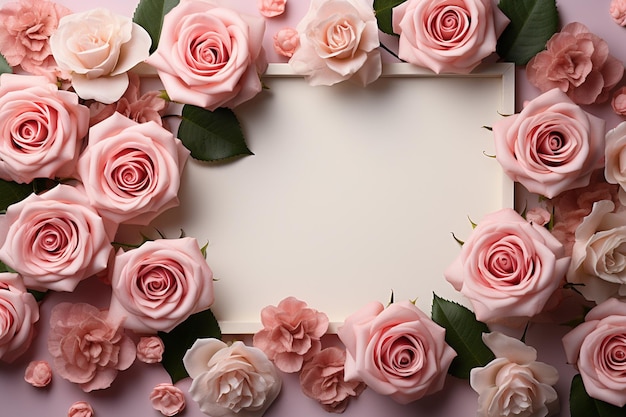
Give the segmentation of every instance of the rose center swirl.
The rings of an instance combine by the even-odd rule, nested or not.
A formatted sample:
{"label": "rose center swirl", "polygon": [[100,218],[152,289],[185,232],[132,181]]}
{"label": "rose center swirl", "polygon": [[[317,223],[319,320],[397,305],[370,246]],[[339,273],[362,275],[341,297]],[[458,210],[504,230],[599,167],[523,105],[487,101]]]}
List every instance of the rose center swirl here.
{"label": "rose center swirl", "polygon": [[485,252],[480,254],[479,259],[479,266],[482,270],[481,275],[492,281],[490,284],[498,286],[503,284],[514,286],[520,284],[533,274],[534,270],[534,263],[532,254],[528,253],[523,241],[518,236],[504,236],[488,248]]}
{"label": "rose center swirl", "polygon": [[110,176],[107,180],[109,187],[117,194],[123,197],[134,197],[142,195],[153,190],[157,181],[154,163],[146,153],[137,149],[127,149],[115,155],[113,165]]}
{"label": "rose center swirl", "polygon": [[11,126],[11,136],[13,147],[21,152],[26,153],[36,152],[47,146],[49,134],[48,127],[50,125],[49,120],[56,120],[55,115],[51,113],[43,106],[28,111],[24,111],[15,118]]}
{"label": "rose center swirl", "polygon": [[135,285],[131,290],[135,299],[140,301],[144,307],[156,309],[163,304],[175,302],[187,291],[185,283],[185,278],[182,266],[174,261],[166,261],[160,262],[156,259],[154,263],[150,263],[143,266],[138,272],[135,281]]}
{"label": "rose center swirl", "polygon": [[189,45],[189,49],[187,57],[189,68],[204,76],[211,76],[223,69],[227,64],[230,58],[230,54],[228,46],[224,44],[221,38],[215,34],[211,33],[206,33],[194,39]]}
{"label": "rose center swirl", "polygon": [[381,354],[379,360],[380,369],[389,374],[398,377],[407,377],[413,375],[421,370],[424,366],[425,354],[425,349],[422,341],[412,335],[401,335],[399,336],[392,336],[384,339],[381,345]]}
{"label": "rose center swirl", "polygon": [[617,372],[622,376],[626,376],[626,334],[618,334],[609,339],[604,347],[604,356],[606,359],[606,366],[613,372]]}
{"label": "rose center swirl", "polygon": [[433,13],[429,14],[426,24],[426,31],[437,45],[444,48],[456,47],[466,37],[471,25],[471,18],[467,11],[461,7],[450,5],[440,5],[434,9]]}
{"label": "rose center swirl", "polygon": [[26,242],[33,242],[28,246],[35,258],[45,260],[49,268],[56,268],[63,264],[74,255],[79,245],[77,238],[79,234],[77,225],[70,220],[58,218],[51,218],[38,227],[34,228]]}

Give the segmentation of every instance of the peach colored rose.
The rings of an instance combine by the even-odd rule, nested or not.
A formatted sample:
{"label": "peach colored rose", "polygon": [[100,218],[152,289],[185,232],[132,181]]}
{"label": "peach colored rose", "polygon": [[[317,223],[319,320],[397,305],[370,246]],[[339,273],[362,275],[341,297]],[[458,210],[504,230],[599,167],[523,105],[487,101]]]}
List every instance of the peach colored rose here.
{"label": "peach colored rose", "polygon": [[144,243],[138,248],[125,252],[121,250],[117,253],[111,273],[112,296],[110,310],[111,317],[125,317],[124,327],[142,333],[155,333],[159,331],[168,332],[188,318],[192,314],[208,309],[214,300],[212,271],[207,264],[196,239],[187,237],[176,239],[161,239]]}
{"label": "peach colored rose", "polygon": [[111,103],[119,99],[125,92],[129,81],[126,73],[139,63],[148,58],[152,41],[149,34],[129,17],[114,14],[102,7],[85,12],[67,15],[62,18],[57,29],[50,38],[51,51],[60,68],[70,73],[72,86],[82,99],[94,99],[104,103]]}
{"label": "peach colored rose", "polygon": [[300,34],[300,44],[289,61],[290,65],[297,74],[303,75],[310,85],[329,85],[348,80],[364,86],[376,80],[382,72],[381,58],[379,48],[378,27],[371,0],[312,0],[308,12],[298,24],[297,30]]}
{"label": "peach colored rose", "polygon": [[186,407],[185,398],[183,392],[175,386],[169,383],[162,383],[155,386],[150,394],[150,398],[153,408],[165,416],[171,417],[181,412]]}
{"label": "peach colored rose", "polygon": [[137,359],[145,363],[156,363],[161,362],[164,351],[164,344],[160,337],[154,336],[148,336],[146,337],[141,337],[137,345]]}
{"label": "peach colored rose", "polygon": [[198,339],[183,357],[184,366],[192,380],[189,390],[193,400],[197,402],[201,411],[209,416],[230,417],[261,417],[280,393],[282,381],[278,372],[272,363],[260,349],[247,346],[237,340],[231,346],[217,339]]}
{"label": "peach colored rose", "polygon": [[68,417],[91,417],[94,415],[94,411],[91,405],[84,401],[79,401],[74,403],[73,403],[68,411]]}
{"label": "peach colored rose", "polygon": [[261,349],[275,364],[281,371],[289,373],[300,371],[305,361],[321,350],[321,343],[320,339],[327,331],[329,322],[326,314],[308,307],[306,303],[293,297],[287,297],[276,306],[268,306],[262,309],[261,314],[262,329],[253,336],[253,342],[254,346]]}
{"label": "peach colored rose", "polygon": [[165,16],[158,48],[150,57],[147,62],[156,68],[170,98],[174,101],[190,104],[214,110],[219,107],[234,107],[250,99],[262,90],[262,85],[259,77],[266,69],[267,63],[262,44],[266,24],[263,19],[243,14],[230,8],[228,0],[183,0]]}
{"label": "peach colored rose", "polygon": [[118,226],[104,221],[89,204],[83,192],[69,185],[61,184],[40,195],[34,194],[8,208],[5,215],[0,216],[0,259],[21,275],[27,288],[36,290],[73,291],[80,281],[104,270],[107,266],[112,249],[111,242]]}
{"label": "peach colored rose", "polygon": [[506,16],[496,7],[492,6],[492,0],[409,0],[393,8],[393,31],[400,36],[398,57],[417,66],[428,68],[437,73],[469,73],[488,56],[495,52],[497,39],[508,23]]}
{"label": "peach colored rose", "polygon": [[5,362],[12,362],[26,352],[32,341],[34,334],[34,325],[39,319],[39,308],[34,296],[27,291],[19,275],[14,273],[0,273],[0,359]]}
{"label": "peach colored rose", "polygon": [[309,361],[305,362],[300,375],[300,382],[303,393],[307,396],[319,402],[327,412],[342,413],[347,408],[349,401],[352,397],[358,397],[366,387],[365,383],[358,381],[344,381],[344,365],[346,357],[346,351],[337,347],[330,347],[322,350],[312,357]]}
{"label": "peach colored rose", "polygon": [[50,384],[52,377],[52,371],[50,366],[48,362],[43,360],[37,361],[31,361],[28,365],[25,371],[24,380],[33,386],[40,388],[48,386]]}
{"label": "peach colored rose", "polygon": [[299,46],[299,35],[296,29],[288,27],[280,30],[274,35],[273,40],[274,49],[278,54],[289,58],[292,57],[296,50]]}
{"label": "peach colored rose", "polygon": [[544,417],[558,413],[559,409],[558,396],[553,386],[557,382],[559,377],[557,369],[545,363],[537,361],[537,351],[533,348],[516,339],[497,332],[482,335],[484,342],[497,357],[484,367],[473,368],[470,373],[470,385],[479,395],[477,417],[494,417],[512,415],[520,417]]}
{"label": "peach colored rose", "polygon": [[563,245],[544,227],[530,223],[512,209],[505,208],[484,216],[463,245],[457,258],[444,270],[444,277],[471,302],[477,319],[486,323],[512,318],[530,318],[541,312],[552,294],[559,286],[567,270],[570,260],[565,254]]}
{"label": "peach colored rose", "polygon": [[48,349],[53,358],[56,372],[65,379],[80,386],[84,392],[108,388],[117,376],[118,372],[126,369],[132,365],[136,356],[136,349],[134,343],[123,331],[122,321],[109,317],[108,313],[86,303],[59,303],[53,307],[50,318],[50,332],[48,338]]}
{"label": "peach colored rose", "polygon": [[593,398],[604,401],[619,407],[626,405],[626,392],[624,388],[626,381],[626,374],[624,370],[626,347],[626,303],[612,298],[600,304],[587,313],[584,322],[576,327],[564,336],[562,340],[568,363],[573,364],[580,373],[586,392]]}
{"label": "peach colored rose", "polygon": [[36,178],[69,177],[73,172],[81,146],[88,129],[89,112],[87,107],[79,104],[78,96],[71,92],[59,90],[56,85],[50,82],[44,77],[24,75],[2,74],[0,78],[0,178],[21,183],[30,183]]}
{"label": "peach colored rose", "polygon": [[287,0],[257,0],[257,6],[261,15],[269,18],[278,16],[284,13]]}
{"label": "peach colored rose", "polygon": [[621,26],[626,26],[626,0],[612,0],[609,7],[609,12],[612,18],[615,22]]}
{"label": "peach colored rose", "polygon": [[526,213],[526,219],[531,222],[540,226],[544,226],[550,222],[552,216],[545,208],[541,207],[536,207],[529,209]]}
{"label": "peach colored rose", "polygon": [[394,302],[385,309],[381,303],[373,302],[349,316],[338,330],[337,334],[346,347],[347,356],[344,369],[346,381],[362,381],[379,394],[387,395],[399,403],[406,404],[438,391],[442,389],[448,368],[456,353],[445,341],[445,329],[439,326],[410,301]]}
{"label": "peach colored rose", "polygon": [[493,126],[495,144],[496,158],[508,176],[514,181],[520,182],[528,191],[552,198],[566,190],[583,187],[587,185],[594,170],[604,166],[604,151],[605,121],[582,110],[559,89],[553,89],[528,102],[520,113],[500,119]]}
{"label": "peach colored rose", "polygon": [[179,204],[178,195],[181,174],[189,153],[180,140],[174,137],[169,131],[153,122],[137,123],[115,112],[113,115],[90,129],[88,145],[79,158],[77,166],[77,173],[84,186],[89,201],[102,217],[121,223],[146,225],[162,212]]}
{"label": "peach colored rose", "polygon": [[601,103],[609,99],[609,91],[621,80],[624,70],[623,64],[609,53],[609,49],[606,42],[591,32],[582,23],[574,22],[568,24],[559,32],[553,35],[546,45],[546,50],[539,53],[528,62],[526,69],[528,80],[543,92],[558,88],[569,96],[574,103],[581,104]]}

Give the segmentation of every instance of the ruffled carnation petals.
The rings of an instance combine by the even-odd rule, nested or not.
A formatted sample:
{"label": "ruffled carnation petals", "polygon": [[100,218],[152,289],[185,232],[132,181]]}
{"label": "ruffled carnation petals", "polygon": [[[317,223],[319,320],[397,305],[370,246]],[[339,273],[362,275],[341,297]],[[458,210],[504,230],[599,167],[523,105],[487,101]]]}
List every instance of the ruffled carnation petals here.
{"label": "ruffled carnation petals", "polygon": [[52,370],[48,362],[44,360],[40,360],[36,361],[31,361],[28,365],[25,371],[24,378],[25,381],[33,386],[38,388],[42,388],[48,386],[52,379]]}
{"label": "ruffled carnation petals", "polygon": [[274,35],[273,40],[273,45],[276,52],[278,54],[285,57],[291,58],[300,44],[299,35],[298,31],[294,28],[288,27],[280,30]]}
{"label": "ruffled carnation petals", "polygon": [[140,338],[139,342],[137,344],[137,359],[142,362],[151,364],[154,363],[158,363],[162,361],[163,354],[165,349],[164,344],[161,338],[157,336],[145,336]]}
{"label": "ruffled carnation petals", "polygon": [[160,412],[162,415],[170,417],[178,414],[183,411],[186,405],[184,394],[179,388],[169,383],[161,383],[154,387],[150,395],[150,400],[154,409]]}
{"label": "ruffled carnation petals", "polygon": [[613,21],[617,24],[621,26],[626,26],[626,0],[611,0],[609,8],[609,12]]}
{"label": "ruffled carnation petals", "polygon": [[284,13],[287,4],[287,0],[257,0],[257,6],[262,16],[270,18],[274,17],[279,16]]}
{"label": "ruffled carnation petals", "polygon": [[39,307],[33,295],[28,292],[22,281],[21,277],[16,273],[0,273],[0,360],[9,363],[14,361],[26,352],[32,342],[35,332],[34,324],[39,320]]}
{"label": "ruffled carnation petals", "polygon": [[68,411],[68,417],[94,417],[94,411],[92,407],[88,402],[84,401],[77,401],[71,405]]}

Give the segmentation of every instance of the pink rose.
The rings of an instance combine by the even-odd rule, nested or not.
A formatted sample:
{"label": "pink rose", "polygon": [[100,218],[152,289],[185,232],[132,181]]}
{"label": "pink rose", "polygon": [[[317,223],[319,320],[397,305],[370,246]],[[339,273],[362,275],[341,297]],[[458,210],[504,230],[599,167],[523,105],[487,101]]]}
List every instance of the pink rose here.
{"label": "pink rose", "polygon": [[37,178],[69,177],[73,172],[83,140],[88,130],[89,110],[84,106],[79,104],[78,96],[71,92],[59,90],[56,85],[48,81],[45,77],[23,75],[1,74],[0,82],[0,178],[21,183],[29,183]]}
{"label": "pink rose", "polygon": [[583,187],[587,185],[594,170],[603,166],[605,125],[604,121],[584,111],[570,100],[567,95],[558,89],[553,89],[528,102],[522,111],[518,114],[502,118],[493,125],[496,157],[506,174],[514,181],[520,182],[528,191],[552,198],[566,190]]}
{"label": "pink rose", "polygon": [[59,375],[70,382],[78,384],[84,392],[108,388],[117,376],[118,371],[124,370],[131,366],[135,359],[136,351],[133,341],[124,333],[121,321],[109,317],[107,312],[85,303],[61,303],[52,308],[50,320],[50,332],[48,338],[48,349],[54,360],[54,365]]}
{"label": "pink rose", "polygon": [[37,361],[31,361],[28,365],[25,371],[24,380],[33,386],[40,388],[45,387],[50,384],[52,377],[52,371],[50,366],[48,362],[43,360]]}
{"label": "pink rose", "polygon": [[530,318],[541,312],[552,294],[559,286],[567,270],[570,258],[566,257],[563,245],[544,227],[529,223],[512,209],[506,208],[487,215],[483,218],[463,245],[460,253],[455,260],[444,272],[445,278],[472,303],[478,321],[491,322],[511,318]]}
{"label": "pink rose", "polygon": [[27,291],[18,274],[12,273],[0,273],[0,359],[6,362],[12,362],[20,356],[27,350],[31,343],[34,335],[34,325],[39,319],[39,308],[34,296]]}
{"label": "pink rose", "polygon": [[469,73],[488,56],[495,51],[497,39],[508,23],[508,18],[496,7],[492,7],[492,0],[409,0],[393,8],[393,31],[400,36],[399,47],[399,57],[408,62],[418,66],[428,68],[437,73]]}
{"label": "pink rose", "polygon": [[273,39],[273,43],[275,51],[280,55],[287,57],[292,57],[296,50],[299,46],[299,35],[296,29],[288,27],[280,30],[274,35]]}
{"label": "pink rose", "polygon": [[77,174],[84,185],[87,196],[95,209],[105,218],[121,223],[146,225],[162,212],[179,204],[178,195],[181,174],[189,153],[180,140],[174,137],[169,131],[153,122],[137,123],[115,112],[113,115],[90,129],[88,146],[80,156],[77,166]]}
{"label": "pink rose", "polygon": [[337,334],[346,347],[347,354],[344,371],[346,381],[362,381],[379,394],[388,395],[398,403],[406,404],[438,391],[442,389],[448,368],[456,353],[445,341],[445,329],[434,322],[410,301],[401,301],[384,308],[381,303],[373,302],[349,316],[338,330]]}
{"label": "pink rose", "polygon": [[381,58],[379,48],[378,27],[371,0],[312,0],[308,11],[298,25],[297,30],[300,34],[300,44],[289,61],[290,65],[297,74],[303,75],[310,85],[331,85],[348,79],[362,85],[366,85],[376,80],[382,72]]}
{"label": "pink rose", "polygon": [[219,107],[228,107],[233,108],[255,96],[263,88],[259,76],[268,67],[262,44],[266,24],[263,19],[243,14],[231,9],[227,0],[183,0],[165,16],[158,48],[147,61],[156,68],[168,94],[172,100],[214,110]]}
{"label": "pink rose", "polygon": [[624,70],[623,64],[609,53],[609,49],[606,42],[594,34],[589,32],[588,28],[580,23],[574,22],[566,25],[560,32],[553,35],[546,45],[546,50],[539,53],[529,61],[526,68],[528,80],[543,92],[558,88],[569,96],[574,103],[581,104],[601,103],[609,99],[609,91],[621,80]]}
{"label": "pink rose", "polygon": [[156,363],[161,362],[164,351],[164,344],[160,337],[154,336],[149,336],[147,337],[141,337],[137,345],[137,359],[145,363]]}
{"label": "pink rose", "polygon": [[536,207],[529,209],[526,213],[526,219],[531,222],[540,226],[544,226],[550,222],[552,216],[545,208],[541,207]]}
{"label": "pink rose", "polygon": [[150,395],[150,398],[153,408],[165,416],[169,416],[170,417],[176,415],[184,409],[186,404],[183,392],[175,386],[169,383],[161,383],[154,387]]}
{"label": "pink rose", "polygon": [[281,371],[289,373],[300,371],[304,362],[322,349],[320,339],[326,332],[328,328],[328,317],[324,314],[308,307],[306,303],[293,297],[287,297],[276,306],[268,306],[262,309],[261,314],[262,329],[253,336],[253,342],[254,346],[261,349],[275,364]]}
{"label": "pink rose", "polygon": [[611,102],[611,106],[615,113],[621,116],[626,116],[626,87],[622,87],[613,93]]}
{"label": "pink rose", "polygon": [[609,131],[605,137],[605,166],[604,173],[607,182],[611,184],[619,184],[619,198],[622,204],[626,204],[626,169],[624,168],[626,164],[626,122],[622,122],[615,128]]}
{"label": "pink rose", "polygon": [[470,385],[479,395],[477,417],[507,416],[512,415],[523,417],[541,417],[548,416],[558,413],[559,409],[558,396],[553,386],[558,380],[558,371],[553,367],[537,360],[537,351],[518,340],[497,332],[482,335],[484,342],[497,357],[484,367],[473,368],[470,373]]}
{"label": "pink rose", "polygon": [[94,415],[94,411],[91,405],[84,401],[79,401],[74,403],[73,403],[68,411],[68,417],[91,417]]}
{"label": "pink rose", "polygon": [[269,18],[278,16],[284,13],[287,0],[257,0],[257,6],[260,13],[264,16]]}
{"label": "pink rose", "polygon": [[615,22],[621,26],[626,26],[626,0],[612,0],[609,7],[609,12],[612,18]]}
{"label": "pink rose", "polygon": [[61,184],[40,195],[34,194],[8,208],[5,215],[0,216],[0,258],[13,269],[22,275],[26,287],[35,290],[73,291],[80,281],[106,269],[112,249],[111,242],[118,226],[104,221],[89,204],[83,192],[72,186]]}
{"label": "pink rose", "polygon": [[344,381],[344,365],[346,357],[346,351],[337,347],[330,347],[322,350],[312,357],[309,361],[305,362],[300,375],[300,382],[303,393],[307,396],[319,402],[327,412],[342,413],[347,408],[350,398],[359,396],[366,386],[363,382],[357,381]]}
{"label": "pink rose", "polygon": [[152,333],[159,331],[168,332],[188,318],[192,314],[208,309],[214,300],[212,271],[207,264],[196,239],[189,238],[163,239],[146,242],[138,248],[124,252],[120,250],[116,255],[111,274],[112,295],[110,313],[114,317],[125,317],[124,326],[137,332]]}
{"label": "pink rose", "polygon": [[585,317],[585,321],[566,334],[562,339],[568,363],[573,364],[580,373],[586,392],[593,398],[604,401],[619,407],[626,405],[626,392],[623,388],[626,384],[626,373],[624,373],[624,367],[626,347],[626,303],[611,298],[593,308]]}

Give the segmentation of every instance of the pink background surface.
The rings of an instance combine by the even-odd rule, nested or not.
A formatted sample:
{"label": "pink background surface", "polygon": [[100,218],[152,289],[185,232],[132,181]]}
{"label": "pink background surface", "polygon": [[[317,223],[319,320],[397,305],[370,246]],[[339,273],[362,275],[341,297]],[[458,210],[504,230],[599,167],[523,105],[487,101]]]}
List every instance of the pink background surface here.
{"label": "pink background surface", "polygon": [[[35,389],[23,381],[24,369],[30,360],[50,359],[45,345],[46,329],[50,308],[59,301],[75,299],[75,295],[62,294],[50,297],[42,306],[37,341],[27,354],[11,365],[0,364],[0,393],[1,415],[40,416],[64,416],[72,402],[83,400],[91,402],[97,417],[140,416],[160,416],[151,406],[148,395],[156,384],[170,380],[162,367],[137,362],[128,370],[122,373],[109,389],[88,394],[59,377],[54,378],[53,383],[45,389]],[[371,390],[367,390],[347,408],[344,416],[365,417],[391,415],[399,417],[420,415],[437,416],[474,416],[477,404],[477,395],[469,387],[469,382],[448,377],[444,391],[406,406],[400,406],[387,397],[380,396]],[[573,21],[580,21],[589,27],[591,31],[608,41],[612,54],[622,61],[626,60],[626,50],[622,47],[626,34],[626,30],[613,22],[608,12],[609,0],[562,0],[557,2],[563,24]],[[553,325],[534,324],[529,328],[526,342],[538,348],[540,360],[559,368],[560,378],[557,388],[561,401],[561,416],[569,416],[568,398],[570,381],[575,372],[573,368],[565,363],[560,339],[569,329]],[[302,416],[328,416],[316,402],[305,397],[300,390],[297,375],[284,375],[284,383],[281,395],[265,415],[269,417],[291,417],[296,413]],[[295,26],[306,10],[307,1],[291,0],[284,16],[268,20],[268,38],[283,26]],[[97,283],[82,285],[77,290],[104,309],[108,303],[108,296],[94,299],[94,294],[106,294],[107,288]],[[522,102],[536,96],[539,92],[527,83],[523,70],[518,70],[517,99],[519,111]],[[612,112],[608,105],[589,107],[587,110],[607,120],[607,128],[612,128],[622,120]],[[111,0],[106,5],[115,12],[130,15],[136,4],[127,0]],[[85,0],[65,0],[60,2],[77,12],[91,8]],[[203,416],[191,398],[187,395],[187,408],[181,415],[189,417]],[[256,0],[232,0],[233,3],[256,14]],[[271,62],[285,62],[273,52],[269,38],[265,44]],[[185,393],[190,381],[186,380],[177,384]],[[328,336],[325,342],[329,344],[337,343],[335,336]],[[532,197],[527,197],[530,203],[537,201]],[[392,42],[385,39],[385,43],[392,47]]]}

